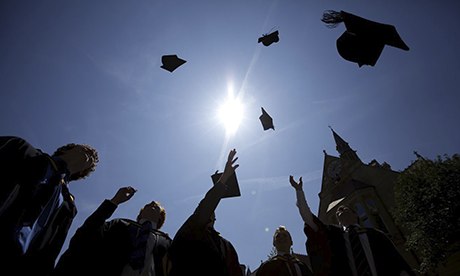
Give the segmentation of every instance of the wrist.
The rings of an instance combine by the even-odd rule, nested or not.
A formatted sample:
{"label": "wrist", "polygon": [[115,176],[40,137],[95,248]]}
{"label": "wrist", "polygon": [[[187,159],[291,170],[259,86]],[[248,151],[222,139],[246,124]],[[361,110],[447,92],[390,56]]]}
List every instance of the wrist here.
{"label": "wrist", "polygon": [[114,205],[118,205],[117,206],[121,203],[120,200],[117,199],[117,198],[113,198],[108,201],[112,202]]}

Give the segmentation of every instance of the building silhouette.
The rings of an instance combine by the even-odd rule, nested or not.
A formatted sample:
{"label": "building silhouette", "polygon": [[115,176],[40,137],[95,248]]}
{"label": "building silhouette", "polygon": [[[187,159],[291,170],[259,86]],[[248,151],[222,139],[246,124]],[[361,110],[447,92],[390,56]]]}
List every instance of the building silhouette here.
{"label": "building silhouette", "polygon": [[401,254],[413,268],[418,268],[418,262],[415,254],[406,250],[404,244],[404,229],[397,225],[392,217],[391,213],[395,205],[394,190],[399,173],[391,169],[391,166],[385,162],[380,163],[374,159],[370,162],[366,164],[360,159],[355,150],[350,147],[348,143],[331,128],[337,151],[339,155],[338,157],[330,155],[324,151],[324,160],[321,190],[319,194],[319,199],[318,217],[324,224],[338,224],[335,216],[336,208],[341,205],[345,204],[351,207],[357,212],[362,226],[376,228],[386,233],[393,242]]}

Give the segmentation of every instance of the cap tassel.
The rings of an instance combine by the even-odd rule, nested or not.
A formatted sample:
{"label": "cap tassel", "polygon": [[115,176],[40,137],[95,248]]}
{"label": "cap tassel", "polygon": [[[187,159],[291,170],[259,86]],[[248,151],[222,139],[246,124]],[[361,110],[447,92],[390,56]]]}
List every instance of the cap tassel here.
{"label": "cap tassel", "polygon": [[333,10],[326,10],[323,14],[321,21],[325,23],[328,28],[334,28],[339,24],[343,22],[343,17],[341,13]]}

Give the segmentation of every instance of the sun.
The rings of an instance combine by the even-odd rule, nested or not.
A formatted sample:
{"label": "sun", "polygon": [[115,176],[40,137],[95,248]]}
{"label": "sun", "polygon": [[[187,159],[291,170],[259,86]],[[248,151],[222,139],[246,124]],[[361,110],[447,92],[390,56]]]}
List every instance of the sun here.
{"label": "sun", "polygon": [[220,121],[226,129],[227,134],[231,135],[235,133],[238,129],[241,122],[244,116],[244,106],[238,98],[233,96],[233,93],[229,93],[228,97],[218,109],[218,116]]}

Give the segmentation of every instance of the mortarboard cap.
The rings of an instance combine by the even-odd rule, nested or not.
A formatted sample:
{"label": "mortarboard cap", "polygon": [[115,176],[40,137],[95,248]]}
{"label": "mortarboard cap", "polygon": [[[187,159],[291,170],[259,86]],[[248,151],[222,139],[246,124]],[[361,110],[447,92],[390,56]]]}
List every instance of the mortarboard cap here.
{"label": "mortarboard cap", "polygon": [[374,66],[376,63],[385,45],[388,45],[408,51],[409,47],[404,42],[399,35],[396,29],[393,25],[384,24],[368,20],[352,14],[342,11],[339,12],[330,10],[324,13],[322,20],[329,27],[334,28],[343,21],[347,30],[337,39],[337,49],[341,57],[349,61],[357,63],[359,66],[366,65]]}
{"label": "mortarboard cap", "polygon": [[[233,197],[237,197],[241,196],[241,195],[236,175],[236,173],[233,173],[229,178],[226,183],[227,188],[226,192],[222,198]],[[217,170],[211,177],[214,185],[217,183],[223,173],[219,173]]]}
{"label": "mortarboard cap", "polygon": [[263,107],[261,107],[262,113],[262,114],[259,118],[262,124],[264,131],[267,130],[271,128],[274,130],[275,130],[273,123],[273,120],[269,114],[265,111]]}
{"label": "mortarboard cap", "polygon": [[258,38],[258,43],[262,42],[263,45],[267,46],[271,45],[271,44],[279,41],[279,33],[280,32],[276,31],[269,34],[265,34],[261,37]]}
{"label": "mortarboard cap", "polygon": [[180,66],[187,62],[176,55],[163,55],[162,58],[162,64],[164,64],[160,67],[170,72],[172,72]]}

